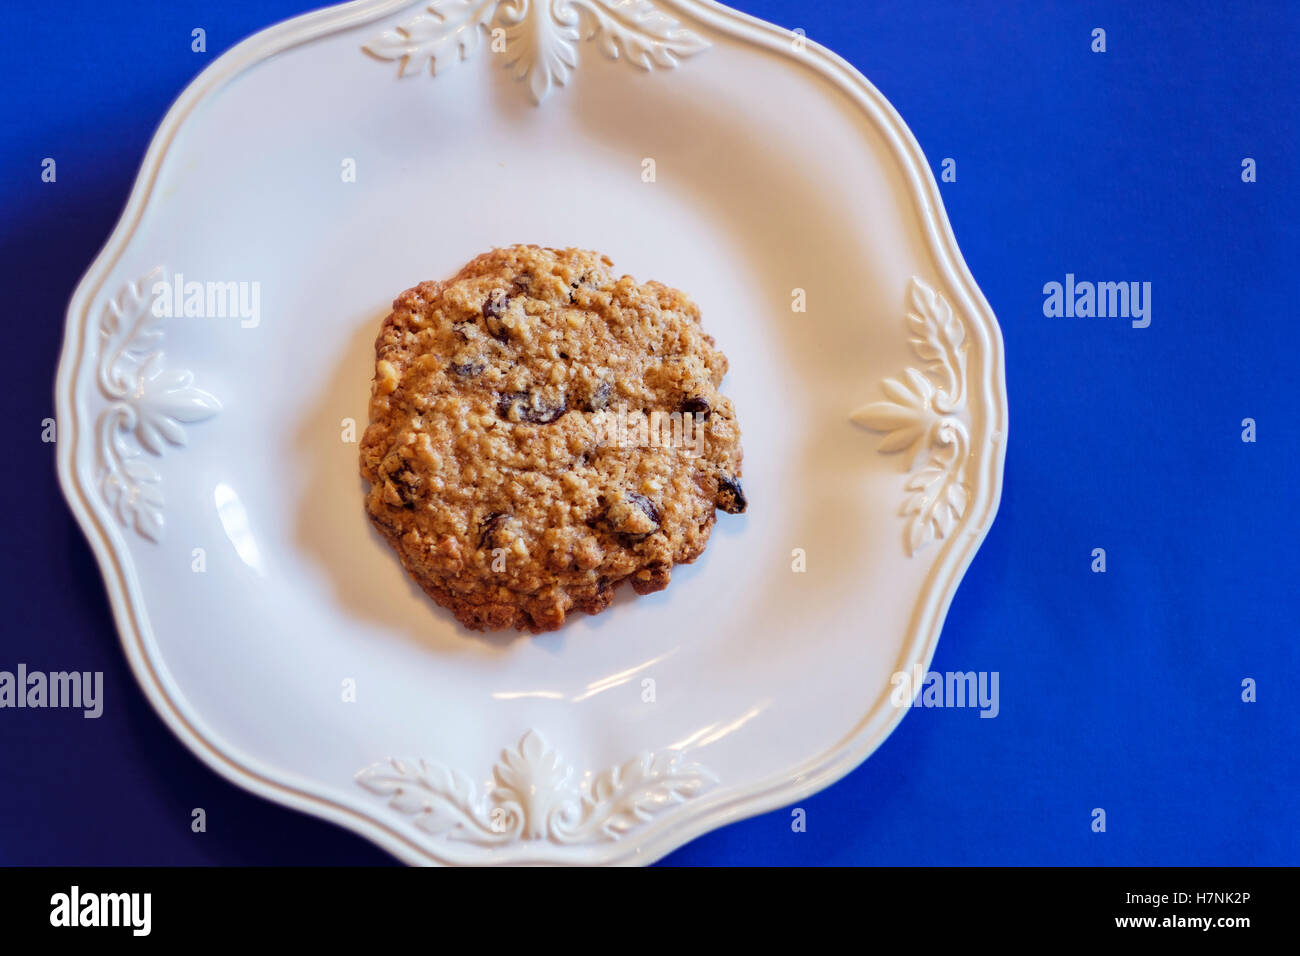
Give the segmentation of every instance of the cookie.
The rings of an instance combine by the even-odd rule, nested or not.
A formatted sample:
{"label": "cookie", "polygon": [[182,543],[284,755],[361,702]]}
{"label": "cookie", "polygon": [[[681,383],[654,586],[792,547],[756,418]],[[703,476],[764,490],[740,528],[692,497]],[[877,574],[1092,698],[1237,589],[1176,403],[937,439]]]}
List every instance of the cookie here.
{"label": "cookie", "polygon": [[599,613],[624,581],[642,595],[667,587],[673,566],[693,562],[706,547],[718,510],[738,514],[747,508],[741,481],[741,434],[732,402],[718,391],[729,362],[701,326],[699,308],[681,292],[657,282],[614,276],[610,259],[590,251],[513,246],[479,255],[448,281],[422,283],[397,297],[378,337],[368,425],[361,444],[361,472],[370,485],[365,504],[371,519],[427,594],[470,629],[547,631],[560,627],[571,610]]}

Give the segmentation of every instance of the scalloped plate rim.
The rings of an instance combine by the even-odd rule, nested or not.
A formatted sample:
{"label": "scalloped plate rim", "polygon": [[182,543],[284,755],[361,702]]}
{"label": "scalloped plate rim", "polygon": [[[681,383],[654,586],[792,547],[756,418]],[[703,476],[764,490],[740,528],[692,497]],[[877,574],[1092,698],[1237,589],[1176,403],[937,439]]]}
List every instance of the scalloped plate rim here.
{"label": "scalloped plate rim", "polygon": [[[153,136],[124,209],[109,239],[79,282],[69,304],[55,387],[56,415],[63,433],[57,445],[57,472],[62,491],[95,556],[104,579],[120,641],[133,674],[156,712],[186,747],[214,771],[244,790],[359,833],[407,864],[448,863],[415,837],[368,814],[311,792],[311,784],[221,744],[200,718],[177,702],[178,690],[152,663],[157,651],[122,532],[79,480],[75,439],[79,407],[75,391],[84,358],[83,343],[91,325],[89,309],[125,252],[149,204],[161,163],[176,133],[200,102],[250,67],[291,47],[416,6],[422,0],[353,0],[277,23],[240,42],[202,71],[172,104]],[[864,75],[844,59],[809,38],[800,57],[790,51],[791,32],[711,0],[655,0],[658,4],[687,14],[712,29],[775,52],[821,74],[855,102],[886,137],[924,222],[922,230],[945,286],[959,293],[953,304],[988,337],[989,359],[985,376],[977,383],[988,425],[970,505],[952,533],[942,541],[904,647],[908,664],[928,669],[949,607],[961,580],[995,519],[1001,498],[1008,426],[1004,344],[999,324],[960,253],[929,164],[901,116]],[[827,787],[857,768],[892,732],[907,711],[895,707],[882,723],[878,718],[887,690],[840,743],[777,780],[764,781],[721,800],[704,796],[687,811],[615,843],[606,864],[649,864],[711,830],[794,803]],[[555,864],[588,863],[540,856],[525,863]]]}

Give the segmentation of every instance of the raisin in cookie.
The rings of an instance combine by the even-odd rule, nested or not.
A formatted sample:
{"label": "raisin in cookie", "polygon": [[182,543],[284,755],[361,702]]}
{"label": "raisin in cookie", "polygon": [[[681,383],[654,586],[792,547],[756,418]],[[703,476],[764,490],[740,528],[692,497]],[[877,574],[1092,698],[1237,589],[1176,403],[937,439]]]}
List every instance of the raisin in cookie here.
{"label": "raisin in cookie", "polygon": [[718,391],[728,361],[701,327],[699,308],[682,293],[662,284],[614,276],[609,258],[583,250],[512,246],[478,256],[449,281],[422,283],[398,296],[377,340],[369,423],[361,447],[361,472],[370,483],[367,512],[423,590],[471,629],[548,631],[560,626],[571,609],[599,613],[625,579],[639,595],[666,588],[674,565],[693,562],[705,548],[718,510],[743,512],[740,432],[732,402]]}

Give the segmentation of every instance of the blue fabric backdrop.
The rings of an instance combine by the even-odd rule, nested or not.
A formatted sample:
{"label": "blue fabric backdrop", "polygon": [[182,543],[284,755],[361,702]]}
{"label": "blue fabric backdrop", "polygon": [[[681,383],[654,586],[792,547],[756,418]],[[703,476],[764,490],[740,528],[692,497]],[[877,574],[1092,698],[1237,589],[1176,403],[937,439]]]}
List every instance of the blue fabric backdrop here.
{"label": "blue fabric backdrop", "polygon": [[[915,710],[865,766],[806,802],[807,832],[793,833],[788,809],[714,832],[669,857],[668,863],[1298,864],[1297,792],[1296,453],[1297,58],[1300,9],[1295,3],[979,3],[737,1],[740,8],[818,39],[858,66],[900,110],[934,165],[953,157],[958,179],[941,187],[962,251],[1004,328],[1012,419],[1002,511],[952,605],[934,668],[1000,672],[1000,716],[989,721],[972,710]],[[210,773],[171,736],[140,694],[122,658],[96,566],[55,485],[52,446],[41,442],[68,296],[115,223],[154,127],[188,81],[217,54],[256,30],[311,7],[302,0],[118,3],[7,4],[0,31],[0,198],[7,339],[0,668],[104,670],[107,712],[97,721],[69,712],[0,711],[0,863],[388,863],[388,857],[356,836],[249,796]],[[1152,282],[1152,324],[1143,330],[1122,321],[1045,317],[1042,286],[1066,276]],[[58,185],[40,183],[40,160],[58,157]],[[191,27],[207,28],[208,54],[189,51]],[[190,808],[207,808],[208,833],[190,833]],[[1107,549],[1107,573],[1091,573],[1092,549]],[[1106,833],[1091,831],[1092,808],[1106,808]],[[1257,420],[1257,442],[1242,442],[1242,419]],[[1107,31],[1106,53],[1090,51],[1095,27]],[[1243,158],[1257,161],[1257,182],[1242,182]],[[1241,701],[1243,679],[1257,681],[1258,701]]]}

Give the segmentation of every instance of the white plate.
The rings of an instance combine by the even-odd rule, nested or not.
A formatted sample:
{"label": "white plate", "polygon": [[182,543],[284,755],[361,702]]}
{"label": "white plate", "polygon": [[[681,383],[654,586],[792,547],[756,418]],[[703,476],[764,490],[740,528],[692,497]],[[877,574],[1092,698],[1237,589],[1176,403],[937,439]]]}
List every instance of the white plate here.
{"label": "white plate", "polygon": [[[410,862],[649,862],[713,827],[794,801],[844,776],[879,745],[903,713],[890,703],[891,674],[929,664],[949,601],[997,509],[1007,422],[1000,329],[960,257],[926,161],[898,115],[858,72],[829,52],[786,31],[701,0],[442,3],[444,27],[419,5],[388,1],[327,8],[259,33],[212,64],[178,100],[156,135],[121,223],[72,298],[58,383],[60,481],[100,561],[130,664],[157,711],[199,758],[242,787],[353,829]],[[478,252],[514,241],[598,249],[621,271],[686,289],[732,363],[726,383],[744,431],[747,516],[722,516],[706,553],[656,596],[621,594],[612,609],[536,639],[471,635],[426,599],[366,521],[350,419],[364,429],[375,332],[395,293],[424,279],[445,277]],[[177,273],[192,283],[245,282],[249,318],[154,316]],[[502,32],[448,26],[479,10]]]}

